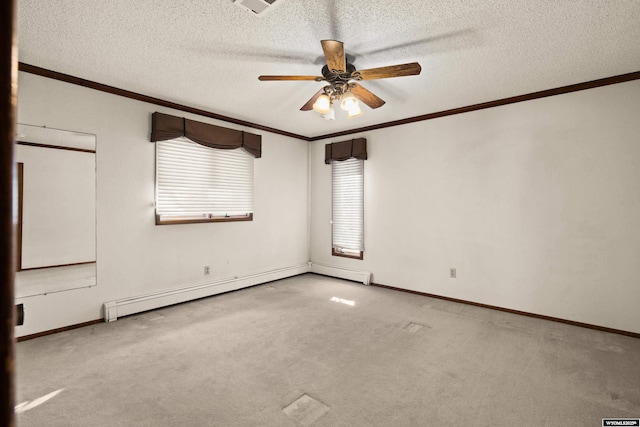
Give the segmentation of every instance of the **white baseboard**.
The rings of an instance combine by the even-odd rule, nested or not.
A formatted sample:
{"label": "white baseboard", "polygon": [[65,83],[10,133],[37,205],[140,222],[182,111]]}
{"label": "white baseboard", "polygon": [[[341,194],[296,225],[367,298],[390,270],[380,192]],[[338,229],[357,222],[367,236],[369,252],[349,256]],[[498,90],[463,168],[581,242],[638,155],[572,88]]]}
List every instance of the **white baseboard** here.
{"label": "white baseboard", "polygon": [[325,265],[311,262],[310,265],[310,272],[344,279],[362,283],[366,285],[370,285],[371,272],[365,271],[352,270],[339,267]]}
{"label": "white baseboard", "polygon": [[205,283],[180,288],[112,301],[104,303],[104,318],[107,323],[115,320],[120,317],[184,302],[205,297],[285,278],[309,272],[310,262],[302,264],[244,276],[227,278]]}

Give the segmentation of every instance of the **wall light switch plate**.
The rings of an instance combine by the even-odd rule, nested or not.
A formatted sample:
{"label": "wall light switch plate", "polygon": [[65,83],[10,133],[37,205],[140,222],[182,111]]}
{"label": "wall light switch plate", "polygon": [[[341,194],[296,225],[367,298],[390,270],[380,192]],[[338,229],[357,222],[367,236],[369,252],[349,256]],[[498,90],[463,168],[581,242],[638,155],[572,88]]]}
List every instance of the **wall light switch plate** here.
{"label": "wall light switch plate", "polygon": [[456,273],[456,268],[450,268],[450,278],[456,278],[457,272]]}

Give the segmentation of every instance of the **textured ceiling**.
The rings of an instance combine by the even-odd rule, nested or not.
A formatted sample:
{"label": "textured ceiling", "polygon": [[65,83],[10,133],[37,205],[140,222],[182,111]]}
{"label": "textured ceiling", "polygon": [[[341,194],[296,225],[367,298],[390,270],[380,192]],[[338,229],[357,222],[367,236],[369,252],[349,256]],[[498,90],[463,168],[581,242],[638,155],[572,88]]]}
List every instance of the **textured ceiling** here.
{"label": "textured ceiling", "polygon": [[[150,0],[18,0],[19,58],[21,62],[289,132],[312,137],[621,74],[640,70],[640,0],[327,0],[279,0],[263,14],[257,16],[238,7],[232,0],[192,0],[172,1]],[[363,106],[364,115],[350,120],[338,109],[335,121],[326,120],[313,111],[303,112],[298,109],[324,84],[312,81],[261,82],[256,78],[262,74],[320,75],[322,60],[321,38],[343,40],[347,54],[353,56],[357,70],[416,61],[422,65],[421,75],[363,82],[361,84],[387,102],[376,111]]]}

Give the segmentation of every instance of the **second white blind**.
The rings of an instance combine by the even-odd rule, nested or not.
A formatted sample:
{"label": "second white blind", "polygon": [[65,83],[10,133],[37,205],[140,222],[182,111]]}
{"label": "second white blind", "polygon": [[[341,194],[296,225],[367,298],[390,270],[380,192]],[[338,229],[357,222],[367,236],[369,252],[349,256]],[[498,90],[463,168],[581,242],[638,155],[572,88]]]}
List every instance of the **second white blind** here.
{"label": "second white blind", "polygon": [[333,247],[352,250],[364,251],[363,226],[364,194],[363,183],[363,175],[364,161],[353,158],[343,161],[332,161],[332,215]]}

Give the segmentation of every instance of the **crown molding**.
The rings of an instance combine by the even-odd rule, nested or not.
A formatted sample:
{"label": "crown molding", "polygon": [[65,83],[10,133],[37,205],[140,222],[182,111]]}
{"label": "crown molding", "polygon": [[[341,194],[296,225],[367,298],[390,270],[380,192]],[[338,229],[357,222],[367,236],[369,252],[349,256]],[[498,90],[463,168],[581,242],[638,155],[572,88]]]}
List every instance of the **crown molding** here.
{"label": "crown molding", "polygon": [[620,83],[636,80],[640,79],[640,71],[629,73],[561,87],[501,99],[443,111],[426,114],[398,120],[386,122],[378,124],[335,133],[326,134],[310,138],[311,141],[336,137],[401,125],[469,112],[532,100],[605,86]]}
{"label": "crown molding", "polygon": [[579,91],[631,81],[640,79],[640,71],[633,72],[565,86],[530,93],[467,106],[436,112],[411,117],[338,132],[324,134],[312,137],[301,135],[251,122],[230,117],[208,111],[130,91],[24,63],[19,62],[19,71],[37,75],[89,88],[132,99],[203,116],[255,129],[261,130],[310,142],[397,126],[496,107]]}
{"label": "crown molding", "polygon": [[41,76],[64,82],[73,84],[120,96],[148,103],[219,120],[255,129],[261,130],[294,138],[309,141],[308,137],[278,129],[243,120],[238,119],[204,110],[134,92],[66,74],[24,63],[19,62],[18,67],[19,71]]}

